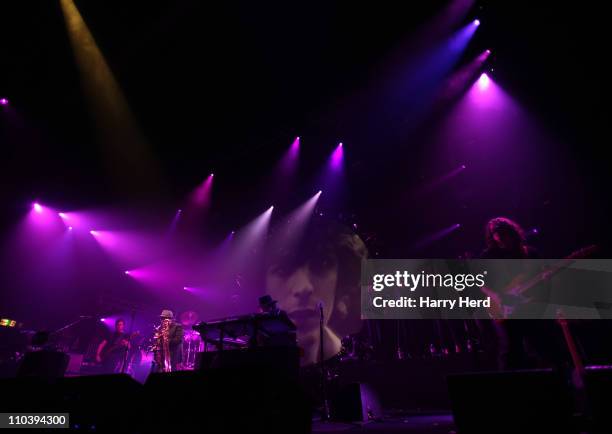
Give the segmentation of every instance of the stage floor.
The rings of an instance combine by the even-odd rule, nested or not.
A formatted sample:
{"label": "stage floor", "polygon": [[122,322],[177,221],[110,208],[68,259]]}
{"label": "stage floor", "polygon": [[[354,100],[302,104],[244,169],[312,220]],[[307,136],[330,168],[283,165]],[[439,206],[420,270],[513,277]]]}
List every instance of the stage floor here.
{"label": "stage floor", "polygon": [[399,432],[417,434],[447,434],[455,432],[453,418],[450,413],[441,413],[439,414],[400,415],[394,414],[385,415],[383,418],[365,423],[354,423],[326,422],[317,420],[313,421],[313,425],[312,432],[320,434],[335,433],[395,433]]}

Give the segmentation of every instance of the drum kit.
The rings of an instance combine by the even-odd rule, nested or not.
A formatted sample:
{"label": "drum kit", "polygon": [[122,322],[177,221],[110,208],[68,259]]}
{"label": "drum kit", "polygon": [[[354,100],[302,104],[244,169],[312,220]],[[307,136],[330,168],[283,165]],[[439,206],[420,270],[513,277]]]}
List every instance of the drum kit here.
{"label": "drum kit", "polygon": [[200,334],[191,328],[194,325],[199,322],[199,317],[197,313],[193,311],[187,311],[180,314],[179,319],[180,323],[185,327],[183,345],[183,369],[194,369],[195,366],[196,354],[203,350],[203,343]]}

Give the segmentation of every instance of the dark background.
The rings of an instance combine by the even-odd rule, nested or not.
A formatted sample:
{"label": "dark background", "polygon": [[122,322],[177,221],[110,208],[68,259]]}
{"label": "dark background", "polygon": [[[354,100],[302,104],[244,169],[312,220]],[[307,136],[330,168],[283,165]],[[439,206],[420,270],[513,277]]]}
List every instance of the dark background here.
{"label": "dark background", "polygon": [[[120,85],[163,172],[164,182],[159,191],[128,192],[116,189],[104,167],[58,1],[2,2],[0,96],[8,98],[19,119],[0,113],[2,151],[0,228],[5,236],[28,211],[34,199],[64,209],[137,205],[168,220],[186,195],[213,170],[215,177],[212,213],[200,235],[220,239],[229,230],[242,225],[273,203],[288,211],[318,190],[312,181],[338,142],[345,143],[346,173],[344,195],[327,205],[343,222],[357,223],[372,252],[382,257],[434,256],[455,257],[467,251],[477,254],[482,247],[483,226],[488,218],[504,214],[540,231],[534,242],[545,257],[560,257],[585,244],[602,244],[602,256],[608,252],[610,164],[608,158],[610,109],[608,99],[610,68],[606,59],[609,19],[602,9],[587,4],[502,1],[477,3],[461,24],[478,18],[483,22],[462,58],[464,63],[488,47],[494,51],[486,66],[495,82],[524,107],[560,150],[537,158],[545,181],[520,191],[507,189],[522,172],[521,164],[510,168],[497,194],[475,195],[474,188],[491,180],[464,177],[441,188],[415,206],[405,194],[441,174],[434,170],[436,155],[427,152],[429,133],[437,127],[433,118],[418,128],[407,127],[383,111],[372,110],[362,91],[383,84],[390,56],[407,45],[421,44],[413,39],[416,28],[431,19],[447,2],[306,2],[96,1],[75,1]],[[267,190],[275,164],[297,134],[303,139],[298,181],[288,196],[276,198]],[[459,222],[462,229],[417,253],[409,247],[425,235]],[[1,292],[11,292],[13,276],[25,271],[4,268]]]}

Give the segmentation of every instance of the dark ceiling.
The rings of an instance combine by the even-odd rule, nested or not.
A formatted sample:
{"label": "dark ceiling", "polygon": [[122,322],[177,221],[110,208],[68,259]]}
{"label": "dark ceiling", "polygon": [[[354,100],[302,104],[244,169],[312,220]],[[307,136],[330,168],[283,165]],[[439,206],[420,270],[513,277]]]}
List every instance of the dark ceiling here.
{"label": "dark ceiling", "polygon": [[[413,35],[416,27],[430,20],[446,2],[351,2],[347,1],[299,2],[205,2],[194,0],[138,1],[75,1],[113,71],[166,177],[162,202],[176,203],[211,171],[221,174],[217,195],[238,202],[243,199],[255,210],[266,208],[258,202],[262,195],[246,199],[254,185],[263,180],[296,134],[303,137],[305,166],[315,170],[339,140],[354,146],[347,154],[351,189],[345,210],[359,214],[375,232],[385,233],[385,214],[368,215],[368,197],[399,189],[382,174],[396,169],[398,159],[379,156],[381,145],[356,136],[357,127],[350,116],[333,116],[346,100],[377,77],[378,68],[392,51]],[[9,98],[20,119],[2,117],[2,199],[12,211],[2,218],[11,223],[35,196],[71,208],[117,202],[122,193],[112,189],[101,160],[58,0],[2,2],[0,95]],[[567,142],[575,165],[587,181],[584,193],[589,199],[584,212],[598,222],[591,230],[604,230],[610,165],[604,150],[608,143],[610,110],[606,94],[611,70],[607,61],[609,17],[602,10],[575,2],[478,2],[463,22],[479,17],[483,23],[465,55],[466,60],[487,47],[494,51],[490,64],[496,81],[530,110],[551,133]]]}

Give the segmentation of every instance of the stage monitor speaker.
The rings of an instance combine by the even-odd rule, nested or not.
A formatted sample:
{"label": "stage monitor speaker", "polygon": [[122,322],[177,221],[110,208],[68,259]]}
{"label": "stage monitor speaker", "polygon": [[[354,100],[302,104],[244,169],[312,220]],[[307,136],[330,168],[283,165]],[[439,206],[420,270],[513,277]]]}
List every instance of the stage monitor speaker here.
{"label": "stage monitor speaker", "polygon": [[139,432],[145,410],[142,404],[144,386],[126,374],[109,374],[74,377],[67,377],[58,382],[58,396],[61,400],[64,411],[70,413],[71,426],[79,426],[80,429],[101,432]]}
{"label": "stage monitor speaker", "polygon": [[561,375],[551,370],[532,370],[524,371],[460,374],[447,376],[447,382],[456,426],[460,434],[485,433],[496,433],[549,432],[569,434],[578,432],[572,417],[573,405],[571,391]]}
{"label": "stage monitor speaker", "polygon": [[146,407],[164,409],[154,413],[148,422],[147,430],[174,432],[224,432],[311,433],[311,406],[298,384],[283,376],[278,376],[273,370],[244,367],[151,374],[145,384]]}
{"label": "stage monitor speaker", "polygon": [[277,377],[280,376],[289,378],[293,380],[297,380],[299,375],[299,349],[294,346],[281,346],[277,347],[263,347],[239,350],[229,350],[197,353],[196,358],[196,370],[203,370],[223,368],[230,368],[264,369],[273,371]]}
{"label": "stage monitor speaker", "polygon": [[612,432],[612,369],[609,368],[595,369],[590,368],[585,371],[585,385],[586,389],[589,414],[594,426],[592,430],[595,433],[608,433]]}
{"label": "stage monitor speaker", "polygon": [[43,351],[27,352],[18,368],[17,377],[30,377],[53,378],[63,377],[66,371],[70,359],[68,355],[62,352],[41,350]]}
{"label": "stage monitor speaker", "polygon": [[338,421],[359,422],[365,422],[374,420],[382,416],[381,408],[376,395],[371,388],[365,384],[359,383],[351,383],[340,387],[337,391],[330,391],[331,398],[330,403],[331,418]]}

